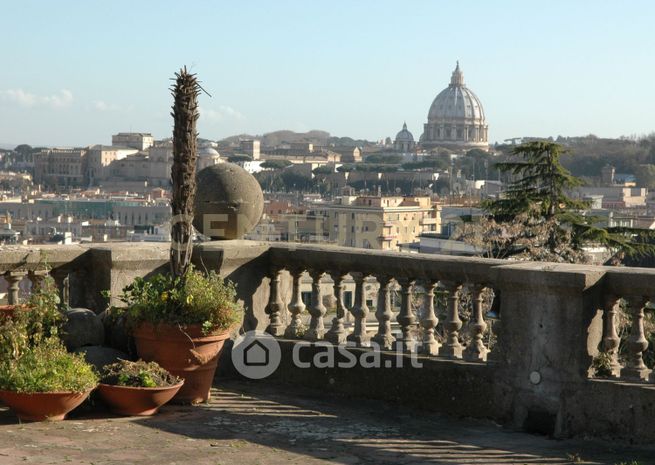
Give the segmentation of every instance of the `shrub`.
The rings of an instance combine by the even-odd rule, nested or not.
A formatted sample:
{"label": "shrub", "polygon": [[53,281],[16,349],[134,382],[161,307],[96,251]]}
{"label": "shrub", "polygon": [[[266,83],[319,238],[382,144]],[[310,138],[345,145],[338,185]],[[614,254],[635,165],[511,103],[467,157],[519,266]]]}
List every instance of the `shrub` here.
{"label": "shrub", "polygon": [[60,310],[60,299],[53,279],[49,277],[44,280],[39,288],[34,290],[25,304],[17,307],[12,316],[4,318],[0,321],[0,361],[17,358],[28,349],[49,338],[58,336],[61,327],[66,318]]}
{"label": "shrub", "polygon": [[127,316],[128,324],[134,327],[143,322],[148,322],[156,325],[162,323],[177,325],[187,325],[198,324],[202,326],[205,333],[227,330],[239,320],[241,308],[236,299],[236,289],[233,283],[226,281],[212,270],[205,274],[192,268],[183,277],[177,278],[170,275],[159,274],[150,279],[136,278],[133,283],[124,289],[121,298],[127,305]]}
{"label": "shrub", "polygon": [[84,392],[95,387],[98,381],[98,377],[92,366],[87,363],[82,355],[68,353],[60,340],[55,337],[51,337],[42,341],[38,344],[27,348],[21,356],[16,359],[6,361],[0,365],[0,389],[11,391],[26,393],[55,392]]}

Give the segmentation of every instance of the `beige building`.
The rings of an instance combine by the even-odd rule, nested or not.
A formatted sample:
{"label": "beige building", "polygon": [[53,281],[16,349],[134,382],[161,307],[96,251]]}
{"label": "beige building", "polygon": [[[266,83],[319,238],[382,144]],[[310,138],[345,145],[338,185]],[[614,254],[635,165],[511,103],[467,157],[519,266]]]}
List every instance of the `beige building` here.
{"label": "beige building", "polygon": [[88,162],[87,158],[88,150],[83,148],[54,148],[42,150],[34,155],[34,182],[50,188],[59,188],[80,187],[88,185],[88,175],[87,170]]}
{"label": "beige building", "polygon": [[112,136],[112,145],[128,147],[134,148],[141,151],[145,150],[154,145],[154,137],[149,133],[134,133],[131,132],[127,133],[119,133]]}
{"label": "beige building", "polygon": [[240,151],[249,156],[254,160],[260,160],[260,140],[241,140],[240,143]]}
{"label": "beige building", "polygon": [[94,145],[89,147],[87,156],[88,162],[88,171],[89,185],[97,185],[98,182],[107,178],[110,176],[110,167],[111,163],[117,160],[121,160],[128,156],[138,152],[136,148],[114,146]]}
{"label": "beige building", "polygon": [[389,197],[361,196],[359,197],[342,197],[332,204],[316,207],[326,218],[325,224],[329,241],[338,245],[356,247],[387,250],[398,250],[401,245],[416,242],[420,233],[440,231],[440,216],[439,207],[431,201],[430,197]]}

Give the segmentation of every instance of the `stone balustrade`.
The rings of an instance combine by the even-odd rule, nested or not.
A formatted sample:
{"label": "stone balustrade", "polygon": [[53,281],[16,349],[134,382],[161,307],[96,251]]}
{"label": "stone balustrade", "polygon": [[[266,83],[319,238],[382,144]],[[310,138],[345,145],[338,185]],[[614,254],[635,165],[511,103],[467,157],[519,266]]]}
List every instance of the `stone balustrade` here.
{"label": "stone balustrade", "polygon": [[[487,325],[484,318],[487,309],[483,308],[482,293],[485,289],[493,290],[491,268],[504,262],[496,260],[461,259],[454,261],[452,257],[389,253],[367,250],[276,244],[270,246],[269,259],[271,264],[268,277],[270,285],[269,300],[266,307],[270,322],[266,331],[273,335],[312,341],[324,340],[335,343],[348,342],[357,347],[375,346],[381,349],[423,353],[427,355],[481,362],[486,361],[488,351],[482,337]],[[311,302],[306,304],[311,317],[304,331],[299,331],[300,322],[299,315],[306,305],[298,305],[300,278],[305,272],[313,282]],[[375,310],[378,329],[374,332],[368,330],[367,320],[370,313],[365,281],[373,278],[378,282]],[[438,288],[445,297],[446,302],[443,343],[434,335],[439,322],[435,310],[435,292]],[[333,290],[328,287],[336,303],[336,311],[333,320],[326,323],[325,292],[326,287],[322,285],[327,279],[333,283]],[[282,302],[280,286],[285,272],[294,277],[291,293],[295,299],[288,307]],[[471,322],[463,329],[459,306],[463,292],[471,296]],[[346,308],[343,297],[343,282],[348,275],[354,282],[354,302],[350,308]],[[467,338],[473,341],[465,350],[460,342],[461,331],[468,331]],[[352,316],[353,324],[348,333],[343,323],[347,311]],[[392,308],[392,293],[400,297],[398,308]],[[398,323],[399,332],[392,334],[392,317]],[[283,321],[289,321],[288,327],[284,328]],[[418,309],[423,318],[417,318]]]}
{"label": "stone balustrade", "polygon": [[[655,383],[652,362],[643,357],[655,335],[649,317],[655,286],[655,270],[527,262],[376,251],[326,246],[234,240],[195,244],[193,261],[199,269],[213,269],[237,284],[237,293],[245,308],[243,330],[259,329],[276,337],[282,348],[282,364],[273,376],[263,382],[292,382],[346,394],[390,399],[452,414],[482,417],[556,435],[618,435],[634,440],[655,440]],[[168,244],[113,244],[99,245],[4,247],[0,250],[0,273],[5,277],[8,301],[15,302],[27,279],[36,285],[48,269],[62,289],[68,281],[70,304],[100,311],[116,303],[121,289],[135,278],[168,270]],[[354,354],[377,350],[385,356],[419,357],[423,368],[407,366],[399,370],[371,369],[304,369],[290,363],[293,346],[318,342],[322,344],[345,344]],[[108,289],[113,295],[109,301],[99,293]]]}

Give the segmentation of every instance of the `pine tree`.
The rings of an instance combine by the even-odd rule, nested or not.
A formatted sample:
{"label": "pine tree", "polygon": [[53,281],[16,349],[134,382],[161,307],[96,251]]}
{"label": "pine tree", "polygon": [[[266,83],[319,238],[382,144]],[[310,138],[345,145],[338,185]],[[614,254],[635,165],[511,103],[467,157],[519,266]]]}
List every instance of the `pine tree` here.
{"label": "pine tree", "polygon": [[499,170],[510,175],[512,179],[504,196],[498,199],[484,202],[483,206],[492,216],[491,221],[500,225],[522,226],[520,234],[514,237],[504,239],[503,244],[509,244],[507,250],[495,250],[494,254],[501,253],[506,256],[521,252],[533,259],[552,260],[557,257],[564,261],[578,261],[582,255],[581,250],[585,244],[605,245],[611,252],[630,255],[654,255],[653,233],[647,230],[620,228],[606,228],[597,226],[599,218],[587,215],[588,203],[570,197],[566,192],[582,185],[582,181],[574,176],[560,164],[560,156],[567,152],[561,145],[548,141],[532,141],[518,146],[512,150],[513,160],[495,164]]}

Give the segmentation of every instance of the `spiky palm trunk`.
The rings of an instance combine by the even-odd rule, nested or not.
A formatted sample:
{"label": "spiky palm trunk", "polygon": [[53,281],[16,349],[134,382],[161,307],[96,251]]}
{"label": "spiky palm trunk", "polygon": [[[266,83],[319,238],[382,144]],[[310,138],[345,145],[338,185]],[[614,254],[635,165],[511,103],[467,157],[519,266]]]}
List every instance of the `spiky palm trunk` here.
{"label": "spiky palm trunk", "polygon": [[190,265],[192,250],[192,231],[193,207],[196,190],[196,179],[197,139],[196,125],[199,115],[197,99],[201,89],[195,74],[189,74],[184,66],[175,76],[175,83],[171,90],[174,100],[171,114],[174,120],[173,141],[173,163],[171,172],[172,182],[172,207],[170,260],[172,273],[176,276],[182,277]]}

